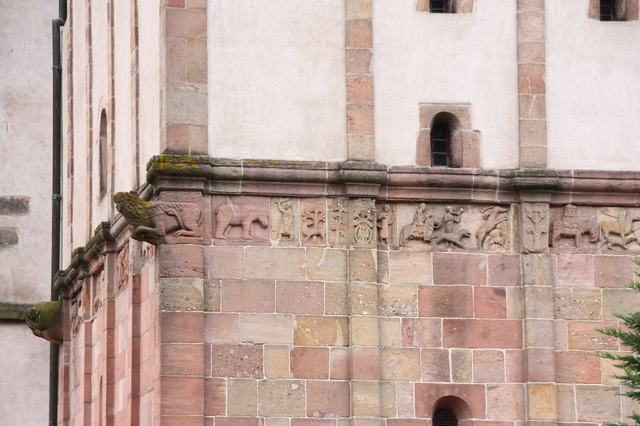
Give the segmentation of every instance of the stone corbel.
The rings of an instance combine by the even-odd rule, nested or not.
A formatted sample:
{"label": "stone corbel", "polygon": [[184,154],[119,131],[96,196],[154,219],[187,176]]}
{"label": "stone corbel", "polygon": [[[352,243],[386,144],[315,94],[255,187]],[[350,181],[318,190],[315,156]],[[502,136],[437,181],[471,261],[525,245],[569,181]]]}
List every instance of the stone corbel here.
{"label": "stone corbel", "polygon": [[61,321],[62,301],[49,301],[36,304],[28,308],[24,313],[24,320],[35,336],[42,338],[52,343],[61,344],[63,340]]}

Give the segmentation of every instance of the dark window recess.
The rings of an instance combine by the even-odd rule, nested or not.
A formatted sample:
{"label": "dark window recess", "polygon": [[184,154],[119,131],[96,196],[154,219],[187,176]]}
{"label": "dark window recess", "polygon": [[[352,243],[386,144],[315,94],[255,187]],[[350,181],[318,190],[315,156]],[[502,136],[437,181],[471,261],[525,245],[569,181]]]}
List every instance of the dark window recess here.
{"label": "dark window recess", "polygon": [[432,166],[441,166],[448,167],[450,164],[450,130],[448,126],[445,122],[440,121],[435,123],[433,128],[431,131],[431,144]]}
{"label": "dark window recess", "polygon": [[600,21],[610,21],[614,20],[614,14],[615,0],[600,0]]}
{"label": "dark window recess", "polygon": [[100,123],[99,146],[99,185],[100,197],[103,197],[106,193],[107,189],[108,169],[108,157],[107,124],[106,112],[103,110],[101,114]]}
{"label": "dark window recess", "polygon": [[455,0],[430,0],[430,13],[454,13],[453,2]]}
{"label": "dark window recess", "polygon": [[442,410],[438,410],[435,414],[433,418],[433,426],[458,426],[458,421],[455,415],[449,410],[444,409]]}

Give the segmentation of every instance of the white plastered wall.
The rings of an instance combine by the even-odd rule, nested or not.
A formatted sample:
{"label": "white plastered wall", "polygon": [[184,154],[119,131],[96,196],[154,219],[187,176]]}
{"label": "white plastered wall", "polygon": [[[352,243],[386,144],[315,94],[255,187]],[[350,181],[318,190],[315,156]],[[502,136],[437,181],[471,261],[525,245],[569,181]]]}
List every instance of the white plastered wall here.
{"label": "white plastered wall", "polygon": [[210,154],[215,157],[234,158],[310,160],[346,160],[345,78],[344,0],[323,0],[311,1],[289,0],[208,0],[209,116]]}
{"label": "white plastered wall", "polygon": [[550,168],[565,169],[640,170],[640,21],[620,22],[601,22],[587,17],[588,0],[547,0],[546,5],[547,106],[548,128],[548,164]]}
{"label": "white plastered wall", "polygon": [[416,143],[419,125],[418,104],[423,103],[470,103],[472,128],[481,132],[481,166],[485,168],[513,168],[518,166],[517,48],[516,41],[516,0],[475,0],[474,14],[433,14],[416,11],[416,0],[374,0],[374,46],[376,161],[386,164],[409,165],[416,163]]}
{"label": "white plastered wall", "polygon": [[[50,292],[51,156],[52,93],[51,76],[51,21],[57,14],[57,3],[49,0],[0,0],[3,21],[0,30],[0,196],[26,196],[30,199],[28,215],[0,215],[0,226],[16,228],[19,240],[18,245],[0,248],[0,302],[19,303],[30,303],[48,300]],[[2,350],[0,357],[0,425],[46,425],[48,416],[48,369],[49,344],[33,335],[24,323],[0,321],[0,343]]]}

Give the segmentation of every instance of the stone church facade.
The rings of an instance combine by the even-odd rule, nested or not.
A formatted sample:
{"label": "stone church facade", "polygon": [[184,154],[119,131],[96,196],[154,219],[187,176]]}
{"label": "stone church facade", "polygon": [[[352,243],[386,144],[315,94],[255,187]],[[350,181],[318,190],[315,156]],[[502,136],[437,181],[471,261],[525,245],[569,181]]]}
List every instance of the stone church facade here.
{"label": "stone church facade", "polygon": [[55,284],[63,304],[61,317],[58,424],[264,426],[589,425],[623,420],[636,406],[623,396],[613,368],[597,351],[624,351],[618,342],[600,334],[597,329],[619,325],[614,313],[636,310],[640,299],[624,285],[633,280],[640,241],[639,115],[636,41],[640,35],[637,1],[614,2],[609,16],[603,0],[459,0],[450,2],[399,0],[325,0],[318,2],[227,0],[71,1],[63,36],[65,59],[64,263]]}

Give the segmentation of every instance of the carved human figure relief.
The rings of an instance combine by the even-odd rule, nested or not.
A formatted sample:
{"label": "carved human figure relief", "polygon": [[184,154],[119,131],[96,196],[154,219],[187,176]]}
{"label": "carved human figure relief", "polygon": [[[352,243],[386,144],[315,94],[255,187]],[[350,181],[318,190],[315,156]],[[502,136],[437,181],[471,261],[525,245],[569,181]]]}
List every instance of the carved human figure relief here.
{"label": "carved human figure relief", "polygon": [[203,236],[200,229],[202,222],[202,215],[200,207],[196,203],[186,202],[167,202],[161,201],[155,202],[142,200],[133,192],[118,192],[113,198],[116,208],[134,228],[133,237],[134,239],[155,244],[166,242],[166,237],[181,237],[199,239]]}
{"label": "carved human figure relief", "polygon": [[364,199],[359,200],[353,200],[352,205],[352,220],[353,242],[355,246],[373,246],[375,241],[376,221],[376,212],[374,200]]}
{"label": "carved human figure relief", "polygon": [[294,233],[294,215],[292,201],[288,198],[284,198],[282,199],[277,199],[274,201],[278,215],[277,215],[273,225],[275,234],[277,239],[284,239],[291,240],[295,238]]}
{"label": "carved human figure relief", "polygon": [[263,238],[254,232],[253,226],[259,226],[266,229],[269,225],[269,212],[265,209],[252,206],[239,206],[233,203],[231,199],[227,197],[227,202],[217,207],[215,212],[216,220],[216,226],[214,234],[214,238],[219,239],[226,239],[231,238],[230,233],[233,227],[241,227],[241,239],[245,240],[258,239]]}
{"label": "carved human figure relief", "polygon": [[524,253],[540,253],[545,251],[548,247],[549,217],[549,208],[547,204],[539,203],[526,203],[522,205],[523,211],[522,220],[523,231],[522,240]]}
{"label": "carved human figure relief", "polygon": [[391,208],[390,204],[384,204],[382,211],[378,212],[377,218],[378,238],[380,245],[384,247],[388,247],[391,236],[391,225],[393,224],[393,220]]}
{"label": "carved human figure relief", "polygon": [[639,241],[636,233],[640,227],[636,222],[640,221],[640,214],[631,212],[623,209],[601,209],[600,213],[608,218],[602,220],[600,224],[600,229],[602,234],[603,242],[609,250],[617,248],[623,250],[627,250],[630,244]]}
{"label": "carved human figure relief", "polygon": [[416,210],[412,223],[403,226],[400,235],[400,245],[406,247],[409,241],[420,239],[434,248],[453,248],[455,247],[465,249],[473,248],[466,242],[471,236],[471,232],[460,225],[462,216],[465,211],[464,207],[447,206],[443,211],[437,212],[429,211],[425,203],[421,203]]}
{"label": "carved human figure relief", "polygon": [[325,214],[324,209],[313,207],[302,210],[301,217],[301,232],[305,243],[320,244],[325,242]]}
{"label": "carved human figure relief", "polygon": [[509,210],[505,208],[496,206],[491,206],[482,210],[481,214],[484,221],[478,228],[475,233],[479,248],[486,250],[502,250],[507,248],[508,240],[508,214]]}
{"label": "carved human figure relief", "polygon": [[561,216],[555,219],[552,223],[552,231],[551,246],[555,246],[563,239],[571,239],[575,248],[583,248],[586,244],[584,236],[587,236],[588,242],[593,243],[598,242],[600,237],[599,232],[599,228],[596,217],[582,217],[575,206],[569,204],[564,207]]}

